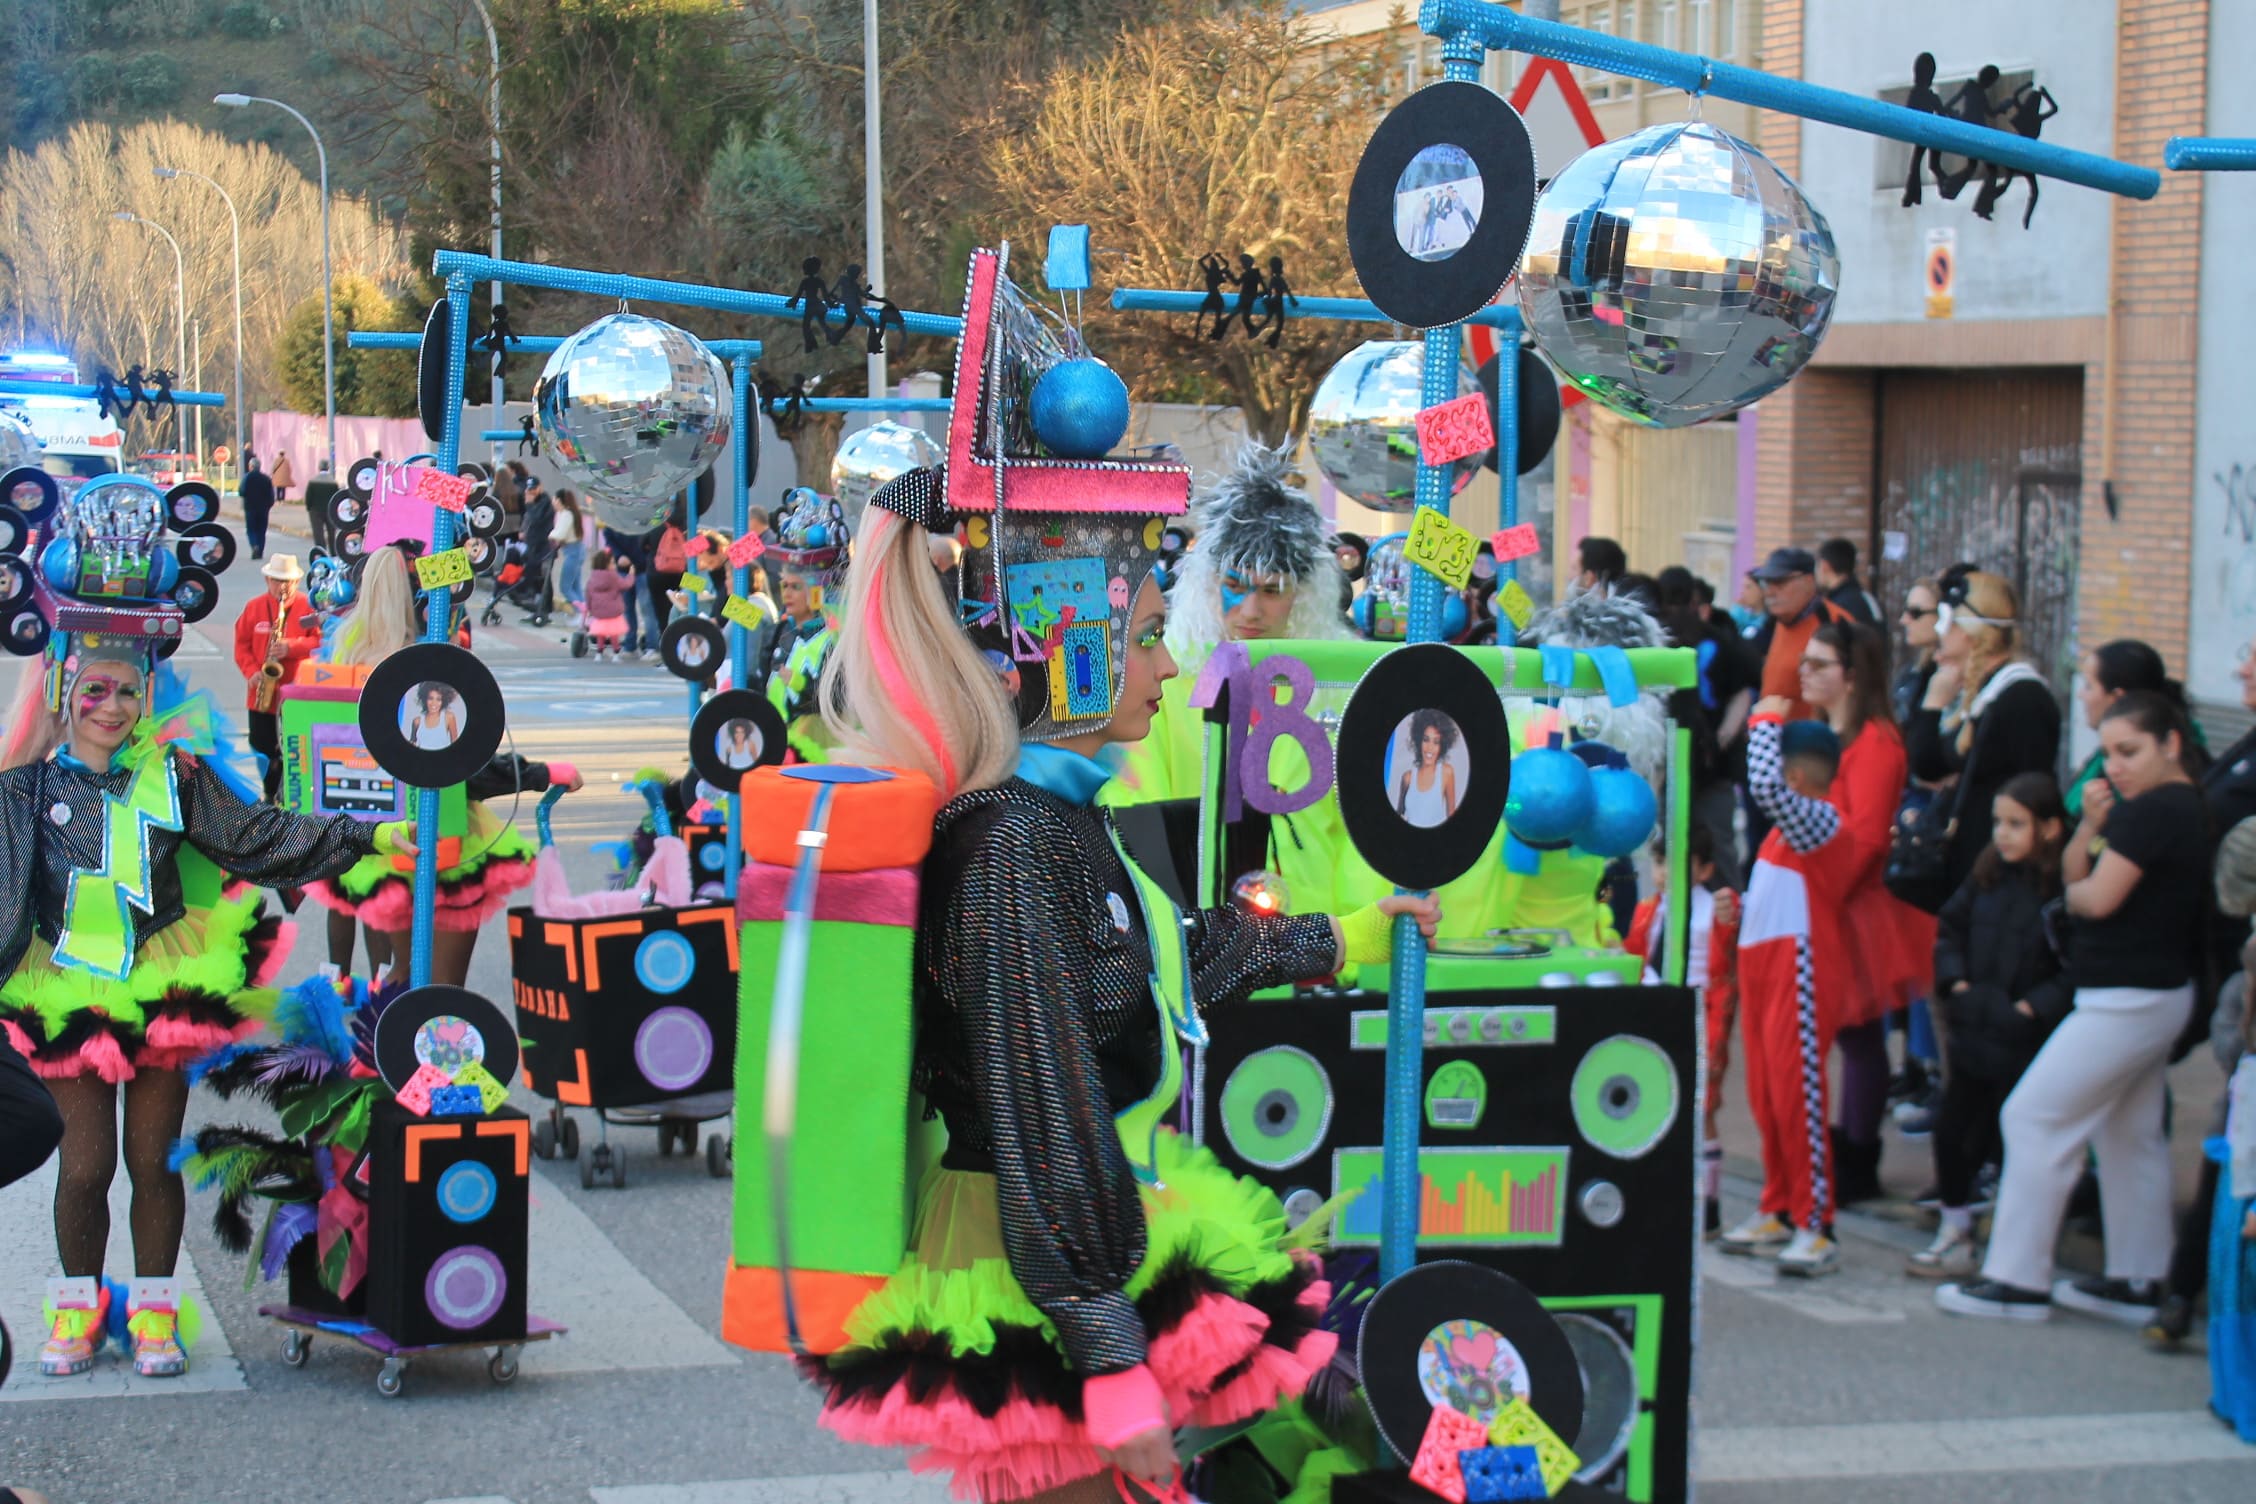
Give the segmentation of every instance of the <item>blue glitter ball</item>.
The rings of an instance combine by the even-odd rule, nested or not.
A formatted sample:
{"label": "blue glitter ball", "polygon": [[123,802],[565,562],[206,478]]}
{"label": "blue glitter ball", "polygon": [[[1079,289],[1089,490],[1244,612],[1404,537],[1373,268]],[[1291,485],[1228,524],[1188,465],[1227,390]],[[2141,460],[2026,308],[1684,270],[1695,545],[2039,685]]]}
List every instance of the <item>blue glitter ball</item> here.
{"label": "blue glitter ball", "polygon": [[1521,752],[1512,759],[1506,821],[1511,832],[1531,847],[1557,847],[1572,840],[1591,815],[1593,800],[1591,771],[1570,752],[1558,748],[1540,747]]}
{"label": "blue glitter ball", "polygon": [[[1574,845],[1589,854],[1609,858],[1632,854],[1649,838],[1658,817],[1657,799],[1649,783],[1629,768],[1599,767],[1589,773],[1592,797],[1589,815],[1574,835]],[[1516,763],[1513,772],[1516,781],[1519,770]]]}
{"label": "blue glitter ball", "polygon": [[1125,434],[1129,423],[1129,396],[1124,382],[1107,364],[1093,358],[1072,359],[1052,368],[1037,381],[1031,397],[1030,414],[1035,433],[1045,448],[1061,458],[1098,459],[1108,455]]}

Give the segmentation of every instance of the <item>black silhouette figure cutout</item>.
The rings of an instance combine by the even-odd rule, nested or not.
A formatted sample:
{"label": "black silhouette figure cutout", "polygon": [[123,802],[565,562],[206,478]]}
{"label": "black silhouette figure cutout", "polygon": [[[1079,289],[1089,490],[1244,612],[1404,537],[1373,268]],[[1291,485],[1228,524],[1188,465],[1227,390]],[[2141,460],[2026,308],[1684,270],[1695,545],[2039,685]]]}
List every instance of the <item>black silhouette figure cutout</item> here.
{"label": "black silhouette figure cutout", "polygon": [[176,376],[172,371],[160,368],[147,373],[148,387],[141,392],[141,399],[144,407],[152,411],[160,404],[170,409],[177,407],[173,392]]}
{"label": "black silhouette figure cutout", "polygon": [[[1237,278],[1238,298],[1234,316],[1243,326],[1249,338],[1257,337],[1258,331],[1255,320],[1264,286],[1264,280],[1252,257],[1240,252]],[[1227,330],[1228,320],[1216,328],[1213,338],[1219,341]]]}
{"label": "black silhouette figure cutout", "polygon": [[763,369],[756,372],[755,379],[760,395],[760,407],[774,422],[778,437],[788,439],[798,432],[805,420],[804,405],[811,394],[806,373],[797,373],[788,389]]}
{"label": "black silhouette figure cutout", "polygon": [[905,340],[907,336],[904,317],[896,304],[873,288],[864,288],[868,301],[862,310],[863,316],[870,328],[866,351],[872,355],[884,353],[886,348],[885,335],[889,328],[897,332]]}
{"label": "black silhouette figure cutout", "polygon": [[1220,340],[1229,323],[1229,312],[1223,289],[1230,280],[1228,264],[1219,252],[1211,251],[1200,258],[1198,265],[1205,283],[1205,297],[1198,311],[1193,335],[1205,331],[1210,315],[1214,321],[1214,339]]}
{"label": "black silhouette figure cutout", "polygon": [[[1975,78],[1962,85],[1950,102],[1945,113],[1972,125],[1990,127],[1995,110],[1988,92],[1998,81],[2001,71],[1994,65],[1984,65]],[[1984,176],[1986,184],[1996,176],[1997,168],[1992,164],[1970,159],[1962,172],[1947,175],[1942,169],[1938,153],[1934,164],[1937,189],[1946,200],[1955,200],[1966,184],[1976,175]]]}
{"label": "black silhouette figure cutout", "polygon": [[[1906,108],[1939,115],[1944,113],[1943,101],[1933,87],[1937,65],[1933,53],[1923,52],[1915,59],[1913,83],[1904,103]],[[1917,206],[1923,201],[1922,175],[1927,162],[1932,161],[1939,181],[1942,175],[1940,153],[1928,148],[1914,146],[1901,202],[1903,207]]]}
{"label": "black silhouette figure cutout", "polygon": [[489,330],[475,342],[476,347],[489,353],[492,358],[492,376],[507,378],[507,347],[513,343],[522,343],[522,338],[511,327],[506,306],[496,302],[492,307]]}
{"label": "black silhouette figure cutout", "polygon": [[121,422],[130,416],[138,402],[138,367],[134,367],[129,384],[121,386],[120,380],[105,368],[98,369],[94,386],[98,412],[112,421]]}
{"label": "black silhouette figure cutout", "polygon": [[[2039,139],[2043,123],[2060,112],[2057,104],[2045,87],[2025,84],[2017,88],[2006,107],[2000,110],[1996,118],[2007,123],[1999,126],[2031,140]],[[2029,186],[2029,197],[2023,220],[2024,229],[2029,228],[2039,196],[2039,183],[2035,173],[2006,168],[1993,171],[1977,198],[1972,212],[1986,220],[1991,219],[1996,205],[2017,178],[2026,178]]]}
{"label": "black silhouette figure cutout", "polygon": [[856,325],[863,322],[865,300],[868,294],[862,283],[862,266],[851,262],[843,271],[828,296],[831,307],[845,313],[844,323],[828,330],[828,344],[835,348]]}
{"label": "black silhouette figure cutout", "polygon": [[527,414],[520,419],[521,434],[517,442],[518,454],[523,455],[529,451],[532,457],[539,457],[541,450],[540,440],[537,432],[535,415]]}
{"label": "black silhouette figure cutout", "polygon": [[1297,306],[1299,301],[1286,280],[1282,258],[1272,256],[1268,263],[1268,275],[1263,294],[1264,326],[1267,330],[1266,343],[1270,349],[1278,349],[1287,318],[1287,304]]}
{"label": "black silhouette figure cutout", "polygon": [[819,333],[830,309],[829,290],[823,278],[821,257],[807,257],[802,262],[803,276],[796,291],[785,303],[785,308],[802,307],[802,332],[806,352],[812,353],[820,348]]}

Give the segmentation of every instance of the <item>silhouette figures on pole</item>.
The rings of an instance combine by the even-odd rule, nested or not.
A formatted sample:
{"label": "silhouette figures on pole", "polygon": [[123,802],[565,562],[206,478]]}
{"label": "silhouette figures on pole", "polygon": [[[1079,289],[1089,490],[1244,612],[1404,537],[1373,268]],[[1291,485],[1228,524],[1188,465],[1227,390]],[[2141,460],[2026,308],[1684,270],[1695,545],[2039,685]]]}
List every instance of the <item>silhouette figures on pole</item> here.
{"label": "silhouette figures on pole", "polygon": [[873,288],[865,289],[868,300],[862,311],[871,331],[867,343],[867,353],[874,355],[884,353],[886,346],[886,332],[888,328],[898,332],[905,341],[907,334],[904,318],[896,303]]}
{"label": "silhouette figures on pole", "polygon": [[1229,320],[1228,308],[1223,289],[1230,279],[1228,264],[1219,252],[1211,251],[1201,257],[1197,263],[1205,281],[1205,298],[1200,307],[1194,327],[1194,335],[1205,330],[1210,315],[1214,322],[1213,339],[1220,340],[1226,331]]}
{"label": "silhouette figures on pole", "polygon": [[[2039,139],[2043,123],[2058,113],[2058,106],[2046,88],[2025,84],[2016,89],[2008,106],[1997,117],[2008,121],[2013,132],[2032,140]],[[2017,177],[2026,177],[2029,185],[2029,196],[2023,219],[2024,229],[2028,229],[2039,197],[2039,184],[2035,174],[2008,169],[1992,173],[1974,204],[1974,213],[1987,220],[1992,218],[1995,206]]]}
{"label": "silhouette figures on pole", "polygon": [[476,341],[476,346],[492,355],[492,376],[505,378],[507,373],[507,346],[512,343],[521,343],[522,339],[511,327],[506,306],[497,302],[492,305],[490,326],[488,331]]}
{"label": "silhouette figures on pole", "polygon": [[541,451],[540,439],[536,426],[536,415],[528,414],[520,418],[520,435],[517,441],[517,451],[520,456],[529,455],[537,459]]}
{"label": "silhouette figures on pole", "polygon": [[[1946,105],[1935,86],[1937,66],[1933,53],[1921,52],[1914,61],[1912,83],[1903,102],[1907,108],[2021,136],[2031,140],[2039,139],[2044,123],[2060,112],[2049,90],[2032,82],[2019,84],[2002,103],[1991,95],[2001,80],[2001,70],[1988,64],[1958,86]],[[1967,157],[1961,171],[1948,171],[1943,150],[1914,146],[1901,200],[1903,207],[1915,207],[1923,202],[1923,177],[1931,170],[1937,190],[1945,200],[1955,200],[1968,182],[1979,176],[1983,180],[1972,211],[1985,220],[1993,219],[1995,207],[2017,177],[2028,177],[2031,197],[2023,216],[2024,229],[2029,228],[2039,194],[2035,175],[1974,157]]]}
{"label": "silhouette figures on pole", "polygon": [[[1975,78],[1963,83],[1944,112],[1971,125],[1990,127],[1995,112],[1988,93],[1999,79],[2000,71],[1995,65],[1984,65]],[[1953,174],[1944,173],[1938,152],[1935,163],[1937,188],[1946,200],[1955,200],[1966,184],[1978,173],[1989,179],[1997,171],[1992,164],[1969,158],[1963,171]]]}
{"label": "silhouette figures on pole", "polygon": [[1285,276],[1282,258],[1273,256],[1268,261],[1268,275],[1263,297],[1264,315],[1263,324],[1267,331],[1265,342],[1270,349],[1278,349],[1287,318],[1287,302],[1297,306],[1299,300],[1292,292]]}
{"label": "silhouette figures on pole", "polygon": [[[1240,252],[1239,258],[1240,268],[1237,278],[1238,294],[1235,316],[1242,324],[1249,338],[1257,337],[1258,331],[1255,320],[1264,287],[1264,280],[1251,255]],[[1227,327],[1226,323],[1218,327],[1213,337],[1216,341],[1222,338]]]}
{"label": "silhouette figures on pole", "polygon": [[[1933,86],[1937,65],[1933,53],[1923,52],[1915,59],[1913,83],[1904,103],[1906,108],[1941,115],[1945,105]],[[1923,201],[1922,176],[1926,164],[1931,160],[1939,182],[1943,171],[1940,153],[1915,144],[1901,202],[1903,207],[1915,207]]]}
{"label": "silhouette figures on pole", "polygon": [[863,322],[865,298],[869,295],[861,280],[863,269],[859,263],[849,263],[828,295],[830,307],[845,314],[844,322],[829,331],[829,345],[836,347],[852,329]]}
{"label": "silhouette figures on pole", "polygon": [[[821,348],[819,336],[831,307],[830,293],[823,276],[821,257],[810,256],[804,259],[802,265],[803,275],[797,289],[785,303],[786,310],[798,305],[802,311],[802,329],[805,352],[812,353]],[[838,340],[834,338],[830,341],[834,346]]]}

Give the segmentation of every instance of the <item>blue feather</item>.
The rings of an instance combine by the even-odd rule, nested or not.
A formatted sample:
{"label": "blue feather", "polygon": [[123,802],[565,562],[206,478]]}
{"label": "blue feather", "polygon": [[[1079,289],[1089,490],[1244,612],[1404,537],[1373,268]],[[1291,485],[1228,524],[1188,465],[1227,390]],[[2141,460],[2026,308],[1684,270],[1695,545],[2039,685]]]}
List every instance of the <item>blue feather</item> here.
{"label": "blue feather", "polygon": [[284,993],[276,1007],[275,1026],[287,1043],[317,1048],[340,1066],[350,1062],[353,1050],[353,1035],[345,1003],[327,977],[316,974]]}
{"label": "blue feather", "polygon": [[189,1086],[199,1085],[209,1075],[247,1056],[258,1054],[264,1047],[259,1045],[239,1042],[223,1045],[187,1066],[186,1079]]}
{"label": "blue feather", "polygon": [[175,1173],[181,1173],[187,1164],[199,1151],[195,1139],[190,1136],[182,1136],[175,1140],[168,1151],[166,1163],[169,1170]]}

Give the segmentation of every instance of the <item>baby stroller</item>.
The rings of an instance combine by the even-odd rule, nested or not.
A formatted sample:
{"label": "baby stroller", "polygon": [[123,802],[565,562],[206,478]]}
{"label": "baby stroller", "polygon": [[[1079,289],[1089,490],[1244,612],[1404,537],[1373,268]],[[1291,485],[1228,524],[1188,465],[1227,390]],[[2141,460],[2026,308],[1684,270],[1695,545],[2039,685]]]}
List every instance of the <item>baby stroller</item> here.
{"label": "baby stroller", "polygon": [[[531,906],[509,912],[513,985],[526,1085],[553,1105],[533,1127],[532,1148],[539,1157],[579,1158],[582,1186],[625,1185],[624,1152],[607,1141],[608,1126],[655,1126],[662,1157],[678,1146],[696,1154],[701,1124],[731,1115],[736,1031],[736,929],[733,903],[693,899],[688,849],[672,829],[661,783],[651,780],[628,785],[649,802],[656,835],[652,855],[630,890],[573,894],[553,842],[550,818],[554,789],[535,815],[540,837]],[[730,1175],[732,1145],[726,1133],[714,1133],[704,1140],[705,1167],[717,1179]],[[594,1109],[600,1138],[583,1158],[571,1106]]]}
{"label": "baby stroller", "polygon": [[503,542],[500,561],[492,573],[489,599],[480,617],[481,624],[488,626],[501,625],[501,608],[504,597],[508,595],[516,605],[526,604],[513,594],[523,588],[527,572],[528,547],[521,538],[511,537]]}

